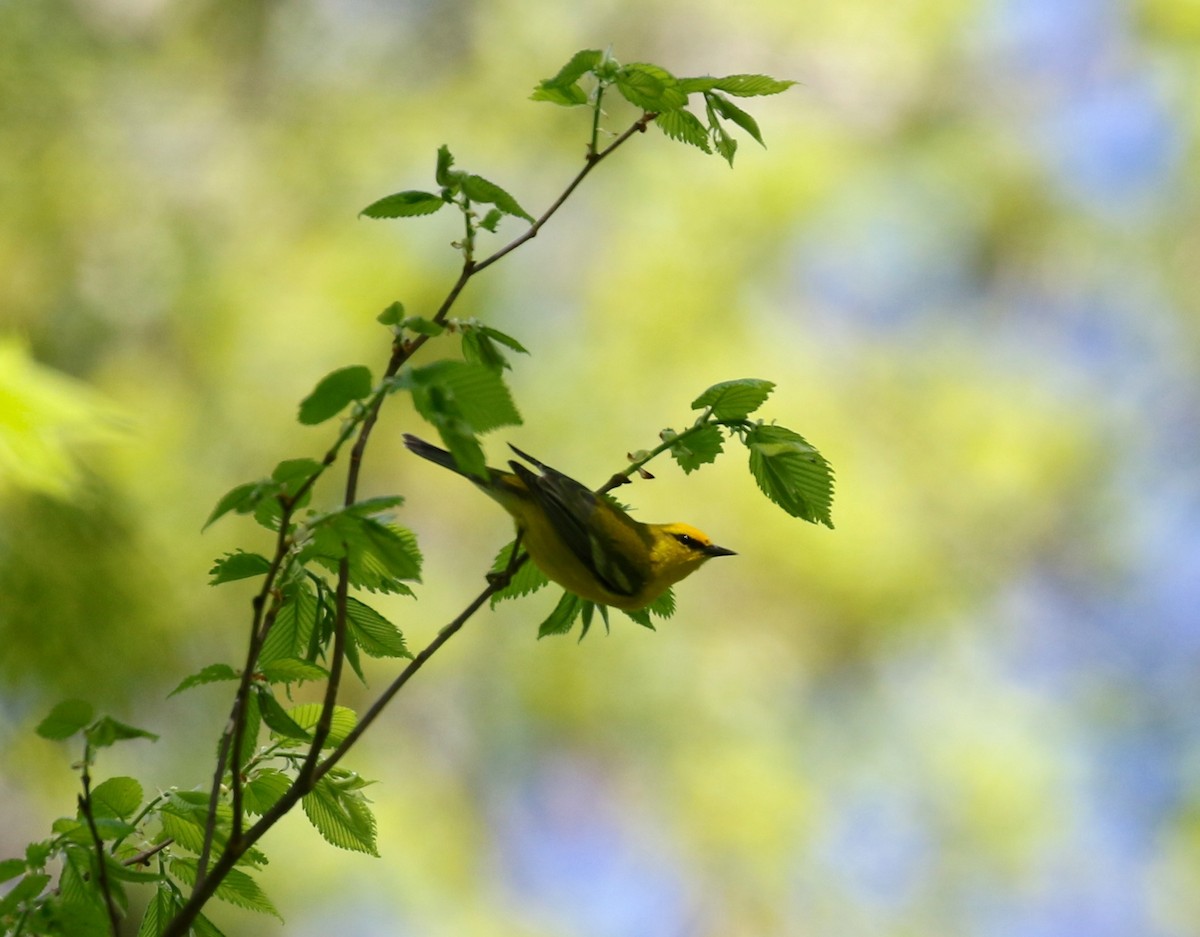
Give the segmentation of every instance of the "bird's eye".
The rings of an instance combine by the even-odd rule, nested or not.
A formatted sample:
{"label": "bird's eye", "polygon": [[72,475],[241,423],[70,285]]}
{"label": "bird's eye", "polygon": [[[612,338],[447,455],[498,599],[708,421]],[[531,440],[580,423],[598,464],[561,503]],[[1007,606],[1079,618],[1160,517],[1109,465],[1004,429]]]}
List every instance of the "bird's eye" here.
{"label": "bird's eye", "polygon": [[696,549],[701,546],[697,540],[688,534],[679,533],[681,534],[675,534],[675,538],[682,544],[690,548]]}

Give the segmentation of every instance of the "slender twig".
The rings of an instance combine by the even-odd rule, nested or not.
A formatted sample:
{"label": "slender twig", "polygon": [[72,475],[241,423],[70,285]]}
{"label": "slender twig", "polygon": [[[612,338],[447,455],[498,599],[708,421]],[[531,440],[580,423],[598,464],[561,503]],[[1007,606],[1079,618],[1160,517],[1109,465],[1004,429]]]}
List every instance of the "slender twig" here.
{"label": "slender twig", "polygon": [[589,151],[584,167],[568,185],[564,191],[546,211],[524,232],[514,240],[474,266],[473,272],[479,272],[496,262],[521,245],[536,236],[547,221],[552,217],[578,186],[597,165],[636,133],[645,132],[650,123],[657,115],[652,112],[647,112],[616,138],[609,146],[597,153]]}
{"label": "slender twig", "polygon": [[149,860],[158,853],[175,842],[173,838],[169,837],[147,849],[140,852],[133,856],[123,860],[122,864],[127,867],[138,865],[149,865]]}
{"label": "slender twig", "polygon": [[90,744],[85,746],[85,754],[81,772],[82,792],[78,798],[78,807],[85,818],[94,844],[97,860],[97,876],[99,888],[104,899],[112,933],[115,937],[119,934],[120,916],[114,899],[109,881],[103,842],[96,825],[91,797],[91,781],[89,767],[91,760]]}

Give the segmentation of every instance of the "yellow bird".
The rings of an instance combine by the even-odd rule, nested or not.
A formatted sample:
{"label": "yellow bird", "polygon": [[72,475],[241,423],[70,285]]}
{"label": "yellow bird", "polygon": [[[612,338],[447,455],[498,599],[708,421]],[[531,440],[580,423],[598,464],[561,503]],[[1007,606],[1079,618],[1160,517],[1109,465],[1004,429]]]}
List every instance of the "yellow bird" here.
{"label": "yellow bird", "polygon": [[628,611],[642,609],[712,557],[734,555],[734,551],[716,545],[698,529],[683,523],[651,524],[639,522],[609,500],[512,446],[517,455],[541,471],[539,475],[517,461],[510,461],[511,473],[488,467],[486,481],[462,473],[449,452],[406,433],[403,443],[415,454],[467,477],[513,516],[523,547],[546,576],[582,599]]}

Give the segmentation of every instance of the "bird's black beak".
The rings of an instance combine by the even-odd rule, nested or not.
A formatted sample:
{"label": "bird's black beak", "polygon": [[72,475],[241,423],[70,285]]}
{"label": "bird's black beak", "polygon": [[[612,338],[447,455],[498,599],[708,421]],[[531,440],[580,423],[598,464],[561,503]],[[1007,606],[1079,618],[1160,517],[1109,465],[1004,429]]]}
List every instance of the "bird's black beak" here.
{"label": "bird's black beak", "polygon": [[707,556],[711,557],[737,555],[735,551],[713,544],[704,548],[703,551]]}

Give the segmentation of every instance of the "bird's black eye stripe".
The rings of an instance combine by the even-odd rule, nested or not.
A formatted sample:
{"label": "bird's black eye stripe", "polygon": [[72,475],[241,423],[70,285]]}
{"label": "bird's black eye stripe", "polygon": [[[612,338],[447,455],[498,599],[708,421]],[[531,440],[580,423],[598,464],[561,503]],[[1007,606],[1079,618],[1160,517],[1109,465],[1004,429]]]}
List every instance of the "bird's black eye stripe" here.
{"label": "bird's black eye stripe", "polygon": [[682,533],[678,533],[673,536],[682,544],[693,549],[701,549],[703,545],[693,537],[687,534]]}

